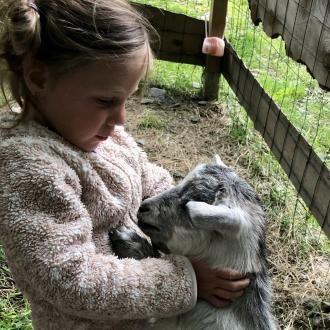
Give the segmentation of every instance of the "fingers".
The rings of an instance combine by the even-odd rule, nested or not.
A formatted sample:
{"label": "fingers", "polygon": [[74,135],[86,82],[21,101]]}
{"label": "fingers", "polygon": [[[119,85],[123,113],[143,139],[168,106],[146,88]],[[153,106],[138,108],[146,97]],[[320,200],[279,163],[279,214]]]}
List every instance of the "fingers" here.
{"label": "fingers", "polygon": [[247,278],[242,279],[238,280],[228,280],[217,278],[217,287],[220,288],[224,289],[227,291],[233,292],[237,292],[242,291],[248,287],[250,283],[250,280]]}
{"label": "fingers", "polygon": [[218,287],[220,288],[224,288],[229,291],[234,292],[238,292],[243,290],[247,288],[250,283],[250,279],[249,279],[240,273],[234,270],[228,269],[218,269],[216,274],[218,281]]}
{"label": "fingers", "polygon": [[242,296],[244,292],[244,291],[231,292],[226,290],[217,288],[218,289],[213,290],[213,294],[202,298],[217,308],[222,308],[226,307],[231,304],[234,300]]}
{"label": "fingers", "polygon": [[236,280],[243,279],[245,276],[238,272],[234,270],[230,269],[218,269],[217,272],[217,277],[219,277],[223,279],[232,280]]}
{"label": "fingers", "polygon": [[216,288],[213,293],[214,296],[218,297],[218,299],[223,299],[228,301],[232,301],[242,296],[244,292],[243,290],[234,292],[230,291],[226,290],[228,289]]}
{"label": "fingers", "polygon": [[244,294],[244,290],[249,286],[250,280],[245,276],[236,271],[228,269],[212,269],[204,262],[195,259],[191,259],[191,262],[194,268],[196,274],[198,297],[207,301],[216,307],[221,308],[225,307],[230,304],[230,303]]}

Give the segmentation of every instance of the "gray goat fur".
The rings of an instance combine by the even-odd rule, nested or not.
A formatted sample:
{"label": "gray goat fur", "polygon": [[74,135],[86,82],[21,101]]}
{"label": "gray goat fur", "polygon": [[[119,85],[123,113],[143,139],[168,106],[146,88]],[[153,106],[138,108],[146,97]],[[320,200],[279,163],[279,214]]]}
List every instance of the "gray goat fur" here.
{"label": "gray goat fur", "polygon": [[[264,226],[265,227],[264,213],[254,190],[231,169],[223,164],[220,157],[216,155],[213,164],[201,164],[189,173],[179,185],[142,202],[138,215],[138,223],[141,229],[151,238],[152,244],[162,252],[183,255],[200,259],[206,262],[213,268],[231,268],[249,277],[251,281],[243,296],[232,302],[230,306],[219,310],[202,300],[198,300],[196,306],[190,311],[172,318],[156,320],[152,329],[181,330],[272,330],[277,329],[271,311],[271,283],[267,267]],[[154,249],[137,243],[143,239],[130,230],[121,228],[111,234],[112,243],[119,256],[129,257],[131,248],[133,257],[141,253],[146,257],[153,256]],[[122,241],[126,241],[125,248],[121,245]]]}

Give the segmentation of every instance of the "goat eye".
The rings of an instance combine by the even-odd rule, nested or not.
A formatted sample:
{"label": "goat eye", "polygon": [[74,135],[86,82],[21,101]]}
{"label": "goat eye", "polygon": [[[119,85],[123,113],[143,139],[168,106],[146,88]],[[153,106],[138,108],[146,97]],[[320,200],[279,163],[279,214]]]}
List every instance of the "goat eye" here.
{"label": "goat eye", "polygon": [[191,200],[184,199],[186,200],[180,200],[180,204],[179,204],[181,209],[185,210],[186,208],[187,203]]}
{"label": "goat eye", "polygon": [[224,195],[226,194],[226,190],[224,186],[220,185],[222,186],[218,186],[216,192],[217,190],[217,195],[222,196],[220,195]]}

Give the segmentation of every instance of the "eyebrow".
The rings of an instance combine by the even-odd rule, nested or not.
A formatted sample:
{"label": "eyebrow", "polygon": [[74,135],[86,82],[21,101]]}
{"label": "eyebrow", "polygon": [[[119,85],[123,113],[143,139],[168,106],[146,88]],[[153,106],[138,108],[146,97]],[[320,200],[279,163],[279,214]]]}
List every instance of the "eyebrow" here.
{"label": "eyebrow", "polygon": [[[126,94],[127,92],[127,90],[123,89],[116,89],[112,90],[110,94],[114,96],[123,95],[121,94]],[[108,91],[95,91],[95,94],[104,95],[109,94]],[[136,92],[139,88],[139,84],[135,86],[135,87],[129,95],[130,96]]]}
{"label": "eyebrow", "polygon": [[[95,98],[101,99],[105,101],[110,101],[115,98],[122,99],[123,99],[123,96],[121,96],[125,93],[118,91],[113,91],[109,94],[110,93],[96,93],[92,96]],[[127,98],[131,97],[138,89],[139,88],[135,88],[127,97]]]}

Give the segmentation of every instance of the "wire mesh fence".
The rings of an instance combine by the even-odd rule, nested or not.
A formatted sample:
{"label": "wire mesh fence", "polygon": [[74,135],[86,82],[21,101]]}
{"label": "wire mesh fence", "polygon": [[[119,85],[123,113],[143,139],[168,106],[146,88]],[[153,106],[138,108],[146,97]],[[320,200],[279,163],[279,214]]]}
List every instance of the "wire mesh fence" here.
{"label": "wire mesh fence", "polygon": [[[310,209],[299,196],[302,192],[302,184],[296,190],[260,135],[253,130],[254,124],[240,104],[226,81],[222,76],[218,102],[228,115],[231,121],[231,136],[248,150],[242,157],[242,162],[252,174],[252,183],[262,198],[271,219],[276,222],[275,232],[271,233],[270,245],[277,256],[273,256],[273,271],[276,276],[275,290],[278,290],[276,301],[277,314],[284,329],[326,329],[327,325],[324,319],[317,325],[310,317],[320,305],[322,301],[330,301],[329,276],[330,244],[312,214]],[[251,20],[248,0],[230,0],[228,6],[227,26],[225,33],[226,38],[264,90],[277,105],[303,138],[307,141],[321,160],[324,168],[329,168],[330,162],[330,94],[320,88],[317,82],[307,71],[305,65],[296,63],[286,55],[285,44],[281,38],[271,39],[263,31],[262,26],[254,26]],[[158,61],[156,65],[153,81],[155,84],[191,93],[197,95],[202,83],[202,67],[196,66]],[[209,14],[210,0],[155,1],[137,1],[203,20]],[[312,309],[305,308],[307,295],[313,295]],[[323,269],[321,273],[310,274],[313,268]],[[321,276],[321,285],[315,282],[314,276]],[[297,273],[290,271],[297,266]],[[309,259],[307,263],[302,264],[305,258]],[[294,158],[297,149],[295,146],[293,153]],[[302,174],[302,179],[306,173],[306,168]],[[301,290],[298,285],[305,286]],[[307,281],[310,285],[307,291]],[[293,173],[290,168],[289,176]],[[329,205],[324,206],[329,210]],[[317,286],[322,291],[317,291]]]}
{"label": "wire mesh fence", "polygon": [[[253,27],[250,22],[250,14],[245,1],[239,0],[230,2],[232,18],[229,16],[227,28],[228,33],[227,36],[231,44],[249,69],[265,91],[279,106],[288,119],[298,131],[308,142],[324,163],[325,166],[329,165],[330,131],[330,95],[321,89],[315,80],[310,77],[306,70],[305,66],[296,63],[286,56],[283,41],[279,39],[270,39],[263,32],[260,27]],[[298,215],[298,204],[301,204],[301,200],[297,196],[292,217],[292,229],[294,233],[295,221]],[[289,188],[287,188],[285,194],[292,204],[292,198],[289,193]],[[306,206],[303,214],[309,212]],[[272,166],[273,171],[277,166]],[[248,126],[248,119],[245,125]],[[299,186],[298,193],[301,192]],[[277,173],[281,170],[278,168]]]}
{"label": "wire mesh fence", "polygon": [[[284,43],[281,39],[271,39],[267,37],[260,27],[256,27],[252,24],[247,0],[231,0],[229,4],[227,22],[226,37],[250,71],[251,71],[265,91],[276,103],[301,135],[307,140],[327,167],[330,163],[330,95],[319,87],[317,82],[308,74],[306,67],[293,61],[286,55]],[[201,85],[202,67],[159,61],[156,66],[154,77],[154,82],[157,84],[170,86],[178,89],[197,93]],[[209,14],[210,1],[200,0],[170,1],[141,1],[164,9],[202,19]],[[247,137],[248,130],[252,125],[226,84],[222,78],[222,87],[219,94],[219,98],[223,104],[227,104],[232,117],[233,132],[239,128]]]}

